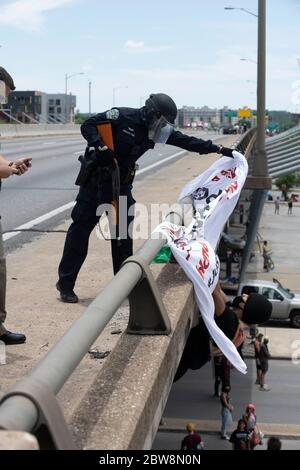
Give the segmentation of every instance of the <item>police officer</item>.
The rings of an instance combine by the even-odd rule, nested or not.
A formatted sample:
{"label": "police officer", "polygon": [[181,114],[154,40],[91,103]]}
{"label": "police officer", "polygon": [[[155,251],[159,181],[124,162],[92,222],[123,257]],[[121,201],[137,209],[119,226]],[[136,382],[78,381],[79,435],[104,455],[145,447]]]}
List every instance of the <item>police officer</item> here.
{"label": "police officer", "polygon": [[[100,218],[96,213],[99,204],[111,203],[113,199],[113,188],[110,170],[116,158],[120,171],[120,195],[126,197],[128,210],[135,202],[131,192],[135,169],[135,162],[148,150],[154,148],[155,143],[166,143],[190,151],[202,154],[219,153],[225,156],[232,157],[232,150],[228,148],[214,144],[209,140],[205,141],[174,130],[174,124],[177,114],[177,108],[174,102],[168,95],[161,93],[151,94],[146,101],[145,106],[139,109],[127,108],[113,108],[88,119],[81,125],[81,133],[87,141],[89,148],[93,148],[93,161],[97,162],[91,176],[86,180],[80,182],[80,188],[76,203],[71,215],[73,221],[67,233],[62,259],[59,265],[59,279],[56,285],[62,301],[72,303],[78,302],[78,298],[73,289],[80,269],[87,255],[89,235]],[[133,254],[133,239],[129,234],[118,239],[112,236],[111,245],[114,273],[117,273],[125,259]],[[114,152],[106,146],[98,132],[97,125],[107,122],[111,123],[114,147]],[[133,216],[127,215],[127,231],[133,220]]]}

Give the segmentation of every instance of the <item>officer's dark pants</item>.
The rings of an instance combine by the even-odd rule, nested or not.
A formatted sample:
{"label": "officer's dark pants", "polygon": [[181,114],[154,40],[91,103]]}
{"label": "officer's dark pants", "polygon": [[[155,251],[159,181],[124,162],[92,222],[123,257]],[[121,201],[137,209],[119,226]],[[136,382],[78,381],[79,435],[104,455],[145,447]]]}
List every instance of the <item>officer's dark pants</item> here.
{"label": "officer's dark pants", "polygon": [[[87,255],[89,239],[91,233],[100,218],[96,214],[99,204],[109,204],[112,199],[110,192],[92,181],[88,186],[81,187],[74,207],[71,215],[73,222],[69,228],[66,237],[63,254],[58,270],[60,287],[67,290],[73,289],[80,269]],[[131,193],[131,186],[121,186],[121,195],[127,197],[127,213],[124,219],[127,220],[127,238],[122,238],[119,242],[115,239],[111,239],[111,247],[114,273],[116,274],[120,268],[123,261],[133,254],[133,243],[132,238],[128,233],[128,227],[135,217],[127,215],[129,209],[135,202]]]}

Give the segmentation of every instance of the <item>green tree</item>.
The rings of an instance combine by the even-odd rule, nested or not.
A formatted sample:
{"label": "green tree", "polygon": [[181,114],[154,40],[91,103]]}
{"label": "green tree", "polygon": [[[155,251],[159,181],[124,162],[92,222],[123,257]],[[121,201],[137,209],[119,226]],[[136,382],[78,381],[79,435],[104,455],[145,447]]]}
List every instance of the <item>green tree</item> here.
{"label": "green tree", "polygon": [[282,189],[282,185],[286,185],[287,190],[289,190],[293,187],[298,186],[300,183],[300,174],[298,173],[290,173],[292,174],[285,175],[278,177],[275,181],[275,185],[276,185],[278,189]]}
{"label": "green tree", "polygon": [[80,125],[87,119],[86,114],[83,114],[79,112],[78,111],[75,115],[75,124],[80,124]]}

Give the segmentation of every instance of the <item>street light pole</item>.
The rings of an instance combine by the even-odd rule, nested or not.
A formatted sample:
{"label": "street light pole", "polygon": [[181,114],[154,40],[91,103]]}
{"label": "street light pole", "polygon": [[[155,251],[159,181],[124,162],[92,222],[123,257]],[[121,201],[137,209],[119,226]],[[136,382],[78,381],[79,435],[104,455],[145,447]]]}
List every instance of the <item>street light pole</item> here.
{"label": "street light pole", "polygon": [[271,189],[271,181],[268,175],[267,156],[265,146],[265,111],[266,74],[266,0],[258,0],[258,50],[257,73],[257,124],[256,149],[254,155],[253,172],[252,172],[254,183],[253,188],[257,187],[253,191],[249,214],[249,225],[247,231],[247,238],[240,271],[239,281],[242,282],[245,276],[247,267],[250,259],[251,251],[253,245],[258,231],[260,219],[262,214],[266,198],[267,189]]}
{"label": "street light pole", "polygon": [[68,92],[68,82],[69,78],[79,75],[83,75],[85,73],[83,72],[77,72],[79,73],[75,73],[70,75],[69,76],[66,72],[65,77],[65,117],[66,123],[69,122],[69,118],[67,110]]}
{"label": "street light pole", "polygon": [[265,104],[266,82],[266,0],[258,0],[258,15],[244,8],[234,7],[223,7],[227,10],[241,10],[249,14],[258,18],[258,58],[257,62],[249,59],[242,58],[241,60],[245,60],[253,62],[257,64],[257,128],[256,151],[253,172],[253,176],[265,177],[268,176],[267,157],[265,147]]}
{"label": "street light pole", "polygon": [[257,65],[257,61],[251,60],[253,59],[244,58],[240,58],[241,61],[246,61],[251,62]]}
{"label": "street light pole", "polygon": [[236,7],[224,7],[225,10],[240,10],[245,12],[253,16],[257,17],[260,16],[244,8]]}
{"label": "street light pole", "polygon": [[248,221],[249,223],[246,236],[247,236],[246,244],[243,252],[243,256],[239,278],[239,283],[244,279],[249,261],[252,247],[257,233],[261,216],[266,198],[266,192],[271,186],[271,180],[268,176],[267,156],[265,146],[265,121],[266,65],[266,0],[258,0],[258,15],[255,14],[243,8],[226,7],[225,9],[229,10],[238,9],[246,12],[258,18],[258,39],[257,82],[257,124],[256,147],[253,166],[253,192]]}
{"label": "street light pole", "polygon": [[68,75],[66,72],[65,77],[65,114],[64,112],[65,116],[65,123],[69,122],[68,121],[67,116],[67,93],[68,89],[67,91],[68,83]]}
{"label": "street light pole", "polygon": [[265,147],[265,104],[266,100],[265,96],[266,92],[266,0],[259,0],[258,31],[258,52],[257,75],[257,132],[256,149],[257,147],[253,171],[253,176],[262,176],[264,177],[268,175],[267,158]]}

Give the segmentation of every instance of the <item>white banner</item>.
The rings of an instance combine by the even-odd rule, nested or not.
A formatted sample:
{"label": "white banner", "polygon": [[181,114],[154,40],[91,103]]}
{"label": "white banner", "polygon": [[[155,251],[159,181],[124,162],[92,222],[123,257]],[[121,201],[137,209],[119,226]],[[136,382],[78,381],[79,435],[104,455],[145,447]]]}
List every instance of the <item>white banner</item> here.
{"label": "white banner", "polygon": [[197,303],[203,319],[213,340],[235,368],[241,372],[246,373],[246,365],[240,356],[235,346],[216,324],[214,318],[214,304],[212,293],[219,279],[220,271],[220,263],[215,251],[223,227],[234,209],[247,176],[248,168],[247,161],[241,153],[233,151],[234,158],[222,157],[207,170],[186,185],[180,194],[179,203],[188,196],[196,209],[196,215],[189,227],[179,226],[168,223],[162,223],[155,231],[163,232],[167,236],[169,245],[176,259],[194,285]]}

